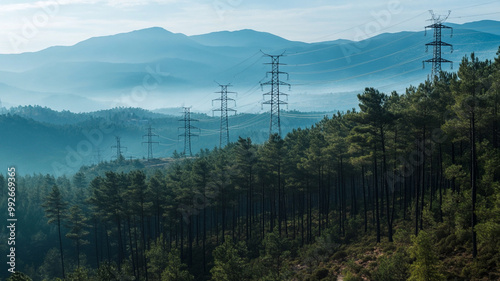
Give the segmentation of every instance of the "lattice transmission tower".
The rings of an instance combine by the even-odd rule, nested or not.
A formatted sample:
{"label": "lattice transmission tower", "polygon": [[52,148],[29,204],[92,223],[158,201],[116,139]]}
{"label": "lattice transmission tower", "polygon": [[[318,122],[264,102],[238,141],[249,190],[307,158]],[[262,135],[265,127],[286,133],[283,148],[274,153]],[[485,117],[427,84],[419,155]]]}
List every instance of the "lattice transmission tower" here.
{"label": "lattice transmission tower", "polygon": [[[289,77],[288,73],[280,71],[279,68],[280,65],[286,65],[279,62],[280,57],[284,54],[276,55],[270,55],[263,53],[271,59],[271,63],[264,63],[266,64],[270,64],[273,70],[266,72],[266,78],[271,73],[271,80],[261,83],[261,88],[265,85],[271,85],[271,90],[264,94],[264,100],[261,105],[270,105],[271,108],[270,113],[270,125],[269,134],[270,136],[275,133],[278,133],[281,137],[280,104],[286,105],[288,103],[280,98],[280,96],[284,96],[287,98],[288,95],[280,92],[280,85],[291,87],[291,85],[287,83],[280,80],[280,75],[285,74],[287,75],[287,81]],[[267,100],[265,100],[266,95],[271,97]]]}
{"label": "lattice transmission tower", "polygon": [[426,63],[432,63],[432,68],[431,77],[438,75],[441,71],[441,63],[450,63],[452,69],[453,67],[452,61],[442,58],[441,54],[443,46],[451,48],[451,52],[453,52],[453,47],[452,45],[441,40],[442,33],[442,29],[450,29],[451,33],[450,38],[453,33],[452,27],[444,25],[443,22],[448,18],[451,11],[448,11],[448,15],[444,16],[434,14],[433,10],[430,10],[432,24],[425,27],[425,35],[428,28],[432,28],[434,31],[434,41],[430,42],[426,44],[426,51],[428,51],[428,47],[432,45],[433,51],[433,59],[423,60],[424,68]]}
{"label": "lattice transmission tower", "polygon": [[179,120],[180,121],[184,122],[184,126],[183,127],[179,127],[179,129],[184,129],[184,133],[179,135],[179,137],[183,137],[184,139],[184,149],[183,154],[185,157],[189,154],[190,158],[192,156],[191,143],[191,137],[200,135],[192,133],[193,130],[198,130],[200,129],[196,127],[191,125],[191,122],[199,121],[197,119],[193,119],[191,118],[191,114],[190,107],[183,107],[184,118]]}
{"label": "lattice transmission tower", "polygon": [[147,141],[142,142],[143,144],[146,143],[148,144],[148,155],[147,160],[150,161],[154,158],[153,155],[153,144],[159,144],[159,142],[157,141],[153,141],[153,137],[158,137],[158,135],[153,133],[153,129],[150,124],[147,130],[147,134],[143,135],[143,138],[147,137]]}
{"label": "lattice transmission tower", "polygon": [[220,93],[220,98],[212,100],[212,107],[215,100],[216,101],[220,101],[220,108],[213,109],[212,112],[219,111],[221,112],[220,123],[220,142],[219,147],[222,148],[226,146],[229,142],[229,133],[228,116],[228,112],[234,112],[235,115],[237,110],[228,107],[228,101],[234,102],[235,107],[237,102],[232,98],[228,98],[228,94],[236,94],[236,92],[228,92],[227,88],[232,85],[228,84],[224,85],[220,84],[221,90],[215,93]]}
{"label": "lattice transmission tower", "polygon": [[102,162],[101,155],[101,149],[99,148],[96,149],[96,154],[94,155],[96,159],[98,165],[99,164]]}
{"label": "lattice transmission tower", "polygon": [[112,149],[115,148],[116,150],[116,159],[119,161],[124,158],[123,157],[122,149],[127,149],[127,147],[123,147],[121,144],[121,138],[118,136],[116,136],[116,145],[111,147]]}

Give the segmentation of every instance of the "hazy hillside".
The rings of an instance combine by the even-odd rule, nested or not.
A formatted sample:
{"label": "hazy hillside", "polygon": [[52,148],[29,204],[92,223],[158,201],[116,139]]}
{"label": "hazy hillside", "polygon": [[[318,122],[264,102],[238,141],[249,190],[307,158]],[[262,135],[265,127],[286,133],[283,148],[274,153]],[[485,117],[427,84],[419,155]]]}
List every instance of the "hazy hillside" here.
{"label": "hazy hillside", "polygon": [[[21,174],[40,173],[48,173],[58,175],[75,173],[83,165],[88,165],[103,161],[108,161],[116,158],[116,150],[112,148],[116,143],[116,136],[120,137],[124,157],[128,159],[142,159],[147,157],[147,145],[141,142],[148,140],[144,137],[150,124],[154,128],[153,132],[158,135],[154,140],[160,143],[153,146],[154,157],[170,157],[175,150],[183,152],[183,139],[178,136],[184,132],[177,127],[184,125],[179,121],[179,116],[167,115],[136,108],[118,108],[78,114],[67,111],[60,112],[37,106],[11,108],[6,115],[0,115],[0,131],[11,132],[10,137],[0,139],[0,146],[7,149],[2,149],[1,166],[17,165]],[[250,137],[257,143],[261,143],[268,139],[269,118],[267,114],[241,114],[229,117],[230,140],[234,142],[239,136]],[[201,149],[210,149],[219,146],[219,135],[220,117],[213,117],[202,114],[193,113],[193,117],[200,121],[192,124],[200,129],[192,131],[199,136],[192,138],[192,153],[197,153]],[[306,128],[321,120],[326,113],[282,112],[282,128],[284,135],[297,127]],[[170,111],[179,113],[180,109]]]}
{"label": "hazy hillside", "polygon": [[[432,41],[432,31],[428,30],[425,36],[423,23],[421,32],[402,32],[390,34],[382,34],[360,42],[341,40],[313,43],[293,42],[269,33],[246,30],[229,32],[225,31],[193,36],[173,33],[158,27],[109,36],[91,38],[73,46],[53,47],[37,52],[12,55],[0,55],[0,87],[3,102],[8,105],[27,104],[37,104],[61,110],[86,111],[122,106],[141,107],[151,109],[189,105],[199,110],[208,111],[219,87],[213,82],[232,83],[234,91],[239,92],[238,105],[248,105],[246,112],[258,112],[262,98],[258,83],[266,80],[266,72],[270,70],[267,59],[259,50],[273,54],[285,53],[280,62],[284,63],[280,70],[288,72],[292,86],[289,109],[306,110],[302,105],[314,102],[317,96],[332,93],[360,92],[367,85],[377,87],[384,91],[403,90],[409,84],[417,84],[425,79],[430,71],[430,65],[422,69],[422,61],[431,58],[431,50],[425,53],[425,43]],[[449,24],[454,27],[453,37],[449,37],[449,30],[443,30],[443,40],[455,46],[452,54],[448,48],[443,48],[443,57],[458,63],[462,57],[474,51],[482,58],[493,58],[500,43],[500,23],[495,21],[481,21],[461,25]],[[341,99],[334,108],[317,104],[316,110],[345,110],[356,106],[354,94],[345,101]],[[450,70],[449,66],[444,65],[443,70]]]}
{"label": "hazy hillside", "polygon": [[481,20],[483,21],[479,21],[471,22],[459,25],[460,24],[447,23],[446,25],[450,26],[454,28],[458,28],[474,30],[482,32],[489,33],[497,35],[500,35],[500,24],[498,21],[488,20]]}

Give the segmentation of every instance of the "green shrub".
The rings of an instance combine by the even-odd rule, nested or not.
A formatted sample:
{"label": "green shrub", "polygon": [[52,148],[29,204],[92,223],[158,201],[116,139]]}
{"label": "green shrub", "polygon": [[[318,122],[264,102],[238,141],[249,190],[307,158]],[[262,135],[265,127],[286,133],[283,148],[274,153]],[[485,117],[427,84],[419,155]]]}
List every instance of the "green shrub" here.
{"label": "green shrub", "polygon": [[343,280],[346,281],[365,281],[361,277],[348,271],[347,271],[344,276]]}
{"label": "green shrub", "polygon": [[336,254],[333,254],[332,259],[335,260],[342,260],[346,258],[347,257],[347,253],[345,251],[341,250],[334,253]]}
{"label": "green shrub", "polygon": [[425,231],[420,231],[417,237],[413,237],[413,244],[410,249],[411,257],[416,260],[411,264],[410,269],[410,278],[407,280],[414,281],[424,281],[431,280],[435,281],[444,280],[445,278],[443,274],[441,274],[441,265],[435,252],[435,247],[432,242],[431,236]]}
{"label": "green shrub", "polygon": [[6,281],[32,281],[32,279],[27,275],[23,273],[16,271],[7,278]]}
{"label": "green shrub", "polygon": [[325,268],[318,268],[314,273],[315,280],[322,280],[329,276],[329,270]]}
{"label": "green shrub", "polygon": [[407,280],[408,276],[409,260],[405,254],[401,252],[397,252],[391,256],[381,256],[378,260],[379,265],[377,269],[373,273],[373,281],[402,281]]}

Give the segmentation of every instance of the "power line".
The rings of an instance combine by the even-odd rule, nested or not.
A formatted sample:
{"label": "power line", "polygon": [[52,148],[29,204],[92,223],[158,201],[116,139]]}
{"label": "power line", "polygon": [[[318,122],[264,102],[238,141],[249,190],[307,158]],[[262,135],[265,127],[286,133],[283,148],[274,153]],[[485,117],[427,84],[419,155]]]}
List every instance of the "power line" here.
{"label": "power line", "polygon": [[[173,139],[160,135],[158,136],[161,138],[166,139],[170,141],[177,142],[178,140]],[[164,145],[162,144],[160,143],[160,145]]]}
{"label": "power line", "polygon": [[192,156],[191,143],[191,137],[194,136],[199,136],[198,134],[194,134],[190,131],[194,130],[198,130],[200,129],[196,127],[191,125],[191,122],[197,121],[199,120],[193,119],[191,117],[190,107],[183,107],[184,111],[184,118],[179,120],[184,122],[184,126],[183,127],[179,127],[179,129],[184,129],[184,133],[179,135],[179,137],[183,137],[184,139],[184,148],[183,155],[186,156],[188,152],[190,157]]}
{"label": "power line", "polygon": [[[253,59],[251,63],[242,70],[238,72],[232,76],[232,79],[234,79],[239,75],[243,73],[253,66],[258,62],[259,62],[262,56],[257,57],[259,58],[254,59],[255,56],[261,53],[261,51],[257,51],[257,52],[240,62],[216,74],[216,76],[220,76],[221,75],[232,71],[232,72],[236,71],[239,66]],[[192,106],[196,107],[205,104],[208,100],[208,99],[211,94],[209,93],[202,98],[198,99],[196,104],[192,105]],[[257,85],[259,84],[258,82]]]}
{"label": "power line", "polygon": [[[363,51],[357,52],[350,54],[349,53],[349,57],[355,57],[364,54],[383,48],[396,42],[409,39],[408,37],[413,37],[419,35],[416,33],[408,33],[408,34],[397,39],[378,46],[372,48],[366,49]],[[306,63],[298,64],[289,64],[289,66],[309,66],[313,65],[326,63],[341,60],[346,59],[346,56],[340,56],[342,57],[338,57],[326,60],[315,62]],[[344,43],[332,45],[332,47],[340,47],[347,46],[355,44],[357,44],[357,42],[350,42],[348,43]],[[412,46],[406,48],[411,48],[414,46]],[[426,40],[422,40],[420,41],[424,41]]]}
{"label": "power line", "polygon": [[454,8],[454,10],[469,9],[473,7],[481,6],[490,4],[494,3],[498,3],[498,0],[493,0],[495,1],[491,1],[483,3],[475,4],[467,6],[463,6],[458,8]]}
{"label": "power line", "polygon": [[422,41],[418,43],[409,47],[405,48],[395,52],[393,52],[383,56],[376,57],[370,60],[366,60],[355,64],[345,65],[347,66],[340,67],[333,69],[329,69],[316,71],[300,72],[289,72],[292,74],[297,74],[301,75],[308,74],[319,74],[324,73],[333,72],[350,69],[356,67],[373,62],[386,58],[397,55],[397,54],[402,53],[408,52],[408,50],[414,49],[418,46],[422,46],[420,44],[426,40],[420,40]]}
{"label": "power line", "polygon": [[253,126],[258,122],[259,122],[265,118],[265,115],[263,114],[257,114],[257,115],[248,120],[245,121],[237,125],[232,126],[229,128],[233,128],[238,130]]}
{"label": "power line", "polygon": [[246,71],[257,63],[259,62],[261,57],[259,57],[259,58],[255,60],[252,64],[249,65],[245,68],[239,72],[233,75],[233,78],[237,78],[235,77]]}
{"label": "power line", "polygon": [[425,63],[432,63],[432,69],[431,76],[433,77],[437,75],[441,72],[441,63],[450,63],[453,67],[452,61],[445,59],[441,57],[441,50],[442,46],[450,47],[453,53],[453,46],[450,44],[442,41],[441,38],[442,29],[451,29],[451,37],[452,35],[452,27],[441,24],[448,18],[451,11],[448,11],[448,15],[442,19],[441,17],[434,14],[432,10],[430,10],[431,18],[430,20],[434,22],[433,24],[425,27],[426,32],[428,27],[434,29],[434,41],[426,44],[427,49],[429,45],[433,47],[433,58],[423,61],[425,68]]}
{"label": "power line", "polygon": [[478,14],[472,15],[460,16],[452,17],[450,17],[454,19],[465,18],[472,17],[485,16],[489,15],[500,14],[500,12],[493,12],[491,13]]}
{"label": "power line", "polygon": [[[363,61],[359,63],[333,69],[329,69],[316,71],[310,71],[298,72],[292,71],[288,73],[292,74],[315,74],[331,72],[343,70],[351,68],[392,56],[393,56],[399,53],[403,53],[407,52],[412,49],[414,49],[426,40],[425,39],[419,41],[415,44],[400,50],[388,54],[380,57],[376,57],[373,59],[367,61]],[[401,40],[406,39],[409,37],[413,37],[418,35],[418,33],[410,33],[393,41],[392,41],[358,53],[352,54],[350,55],[351,59],[352,57],[367,53],[394,43]],[[320,64],[327,63],[340,60],[345,59],[345,57],[339,57],[330,59],[316,62],[299,64],[286,64],[291,67],[298,66],[298,67],[315,65]],[[490,43],[495,43],[500,41],[489,41],[485,42],[477,42],[469,43],[454,44],[454,46],[461,45],[468,45]],[[473,31],[475,32],[459,33],[461,35],[477,34],[478,31]],[[339,44],[336,46],[347,45],[349,44]]]}
{"label": "power line", "polygon": [[[257,51],[257,52],[239,62],[232,66],[228,68],[217,73],[215,74],[218,76],[225,73],[230,72],[234,72],[233,69],[235,69],[241,65],[242,65],[253,58],[257,55],[260,54],[260,51]],[[250,65],[253,65],[260,60],[260,56],[255,62]],[[239,75],[237,74],[232,77]]]}
{"label": "power line", "polygon": [[229,134],[228,115],[228,111],[234,112],[236,115],[236,110],[228,107],[228,101],[234,101],[236,107],[236,103],[234,99],[228,97],[228,93],[236,93],[234,92],[228,92],[227,88],[232,85],[228,84],[224,85],[220,84],[219,85],[221,88],[220,92],[215,92],[221,94],[220,98],[212,100],[212,107],[214,101],[220,101],[220,108],[212,110],[212,113],[216,111],[221,111],[220,124],[220,142],[219,147],[222,148],[226,146],[229,142]]}
{"label": "power line", "polygon": [[280,74],[286,74],[288,79],[288,73],[279,71],[279,66],[284,64],[280,63],[279,58],[284,54],[276,55],[270,55],[264,53],[264,55],[271,58],[271,63],[265,63],[267,64],[271,64],[272,70],[265,75],[271,74],[271,80],[263,83],[261,83],[261,87],[265,85],[271,85],[271,91],[264,94],[264,97],[268,95],[271,96],[269,100],[262,102],[262,105],[269,104],[271,108],[270,113],[270,125],[269,134],[270,136],[275,133],[277,133],[281,136],[280,106],[279,105],[288,103],[280,99],[280,95],[287,96],[287,94],[281,93],[279,87],[280,85],[284,85],[290,88],[290,84],[280,81]]}
{"label": "power line", "polygon": [[[373,21],[374,20],[369,20],[365,22],[330,34],[328,34],[318,37],[313,41],[318,43],[322,43],[323,39],[355,29],[364,26]],[[293,53],[288,54],[288,56],[293,56],[306,54],[315,52],[325,50],[336,47],[336,45],[331,45],[322,48]],[[410,21],[419,17],[426,12],[422,12],[412,17],[397,23],[390,25],[384,27],[379,30],[381,31],[389,30],[388,29]],[[483,3],[476,4],[454,8],[454,10],[458,10],[469,9],[475,7],[482,6],[494,3],[498,3],[498,0],[493,0],[495,1],[490,1]],[[500,12],[492,12],[490,13],[472,14],[461,16],[449,17],[449,19],[455,19],[469,17],[473,17],[490,15],[499,14]],[[357,43],[353,41],[348,43],[342,43],[345,44]],[[365,39],[371,39],[371,37]]]}
{"label": "power line", "polygon": [[[288,56],[294,56],[306,54],[315,52],[325,50],[336,47],[340,45],[352,44],[356,44],[355,40],[350,42],[328,46],[318,49],[288,54]],[[345,32],[362,26],[366,26],[369,23],[373,21],[374,20],[370,20],[363,23],[334,33],[317,38],[317,39],[321,39]],[[414,19],[424,14],[426,12],[422,12],[410,18],[392,25],[389,25],[380,29],[380,31],[384,31],[392,27],[396,26]],[[374,36],[366,38],[363,40],[369,40],[373,38]],[[321,42],[316,42],[319,43],[323,43]],[[377,35],[379,34],[374,34]]]}
{"label": "power line", "polygon": [[152,147],[154,143],[159,144],[159,142],[155,141],[157,142],[152,141],[153,136],[154,137],[158,137],[158,135],[152,132],[153,128],[152,129],[150,124],[149,126],[146,135],[143,135],[143,139],[145,137],[147,137],[147,141],[143,142],[142,143],[142,144],[147,143],[148,145],[148,155],[147,160],[149,161],[153,159],[153,151]]}
{"label": "power line", "polygon": [[322,84],[327,83],[340,82],[357,78],[384,71],[392,69],[397,67],[403,65],[419,60],[425,57],[425,55],[420,56],[420,57],[402,62],[385,68],[379,69],[366,73],[360,74],[339,79],[325,80],[310,82],[306,82],[294,84],[294,86],[299,85],[305,85]]}

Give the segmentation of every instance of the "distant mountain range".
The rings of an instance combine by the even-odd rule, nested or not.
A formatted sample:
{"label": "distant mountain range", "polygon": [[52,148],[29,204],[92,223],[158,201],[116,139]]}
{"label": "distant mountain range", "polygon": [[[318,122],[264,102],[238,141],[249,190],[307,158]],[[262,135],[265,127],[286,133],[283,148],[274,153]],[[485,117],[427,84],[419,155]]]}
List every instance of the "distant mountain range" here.
{"label": "distant mountain range", "polygon": [[[236,109],[246,112],[257,112],[261,110],[262,93],[259,82],[267,81],[266,72],[270,70],[269,60],[262,52],[270,54],[286,54],[279,61],[285,64],[279,69],[289,73],[290,93],[287,88],[282,91],[289,94],[289,109],[306,110],[345,110],[357,106],[356,94],[368,85],[386,92],[394,90],[402,91],[410,84],[417,84],[425,80],[431,69],[430,64],[422,69],[422,61],[432,57],[432,49],[425,53],[425,43],[432,41],[432,30],[413,32],[385,33],[360,42],[341,40],[313,43],[290,41],[272,34],[253,30],[225,31],[193,36],[172,33],[159,27],[154,27],[116,35],[92,38],[71,46],[56,46],[38,52],[0,55],[0,98],[6,106],[22,104],[36,104],[60,110],[89,111],[119,106],[129,106],[153,109],[183,106],[193,106],[194,110],[207,111],[212,107],[211,99],[217,98],[218,85],[214,81],[233,84],[231,90],[239,93]],[[454,28],[452,38],[448,30],[443,30],[443,40],[453,45],[453,53],[447,48],[443,48],[443,57],[453,61],[456,70],[462,57],[474,52],[482,59],[494,57],[500,43],[500,21],[479,21],[463,24],[447,24]],[[444,65],[442,70],[450,70],[449,66]]]}

